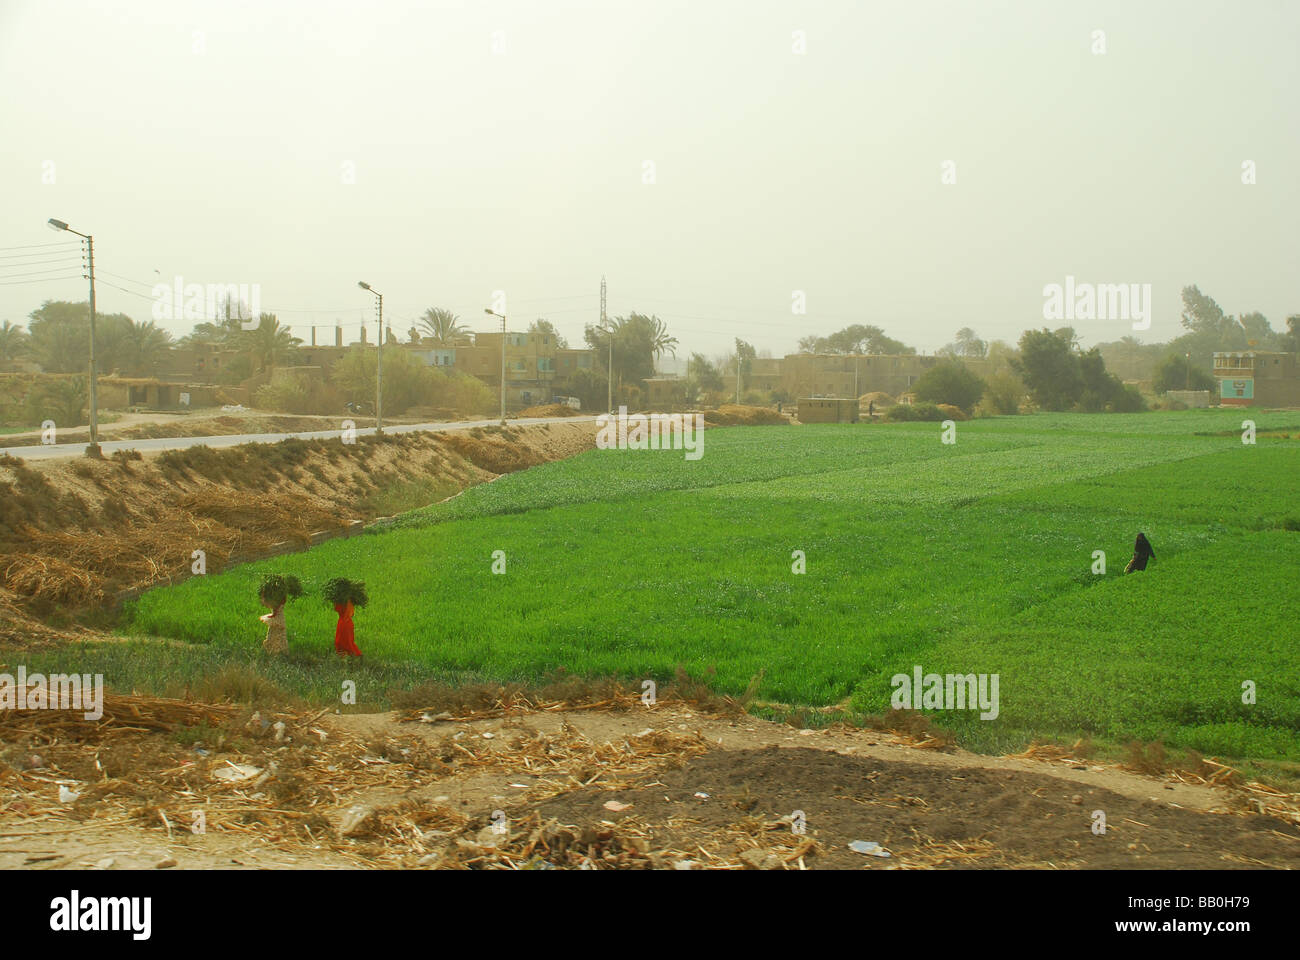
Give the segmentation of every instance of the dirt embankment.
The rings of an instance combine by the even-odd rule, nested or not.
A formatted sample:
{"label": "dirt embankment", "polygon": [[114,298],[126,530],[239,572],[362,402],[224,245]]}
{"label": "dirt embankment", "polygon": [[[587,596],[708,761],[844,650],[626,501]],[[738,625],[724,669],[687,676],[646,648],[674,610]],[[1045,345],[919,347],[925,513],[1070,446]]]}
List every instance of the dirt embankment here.
{"label": "dirt embankment", "polygon": [[[343,420],[354,419],[360,427],[373,426],[371,417],[320,416],[267,413],[248,410],[238,413],[198,413],[187,415],[143,414],[127,414],[119,421],[99,425],[100,441],[121,440],[229,436],[246,434],[297,433],[342,429]],[[0,436],[0,448],[34,445],[41,442],[42,430],[34,429]],[[88,428],[84,426],[76,429],[61,429],[58,434],[58,443],[83,443],[89,440]],[[411,416],[391,417],[384,418],[387,424],[427,422]],[[435,418],[426,418],[429,423],[466,419],[449,411]]]}
{"label": "dirt embankment", "polygon": [[426,505],[496,476],[576,454],[593,446],[595,427],[587,422],[480,428],[461,433],[417,433],[360,437],[350,444],[337,439],[244,445],[220,450],[204,447],[148,455],[120,454],[107,460],[67,459],[29,462],[0,456],[0,608],[15,617],[23,612],[40,618],[110,604],[120,591],[166,581],[190,570],[194,550],[204,550],[208,573],[233,559],[253,557],[284,541],[307,545],[313,533],[348,528],[354,523]]}

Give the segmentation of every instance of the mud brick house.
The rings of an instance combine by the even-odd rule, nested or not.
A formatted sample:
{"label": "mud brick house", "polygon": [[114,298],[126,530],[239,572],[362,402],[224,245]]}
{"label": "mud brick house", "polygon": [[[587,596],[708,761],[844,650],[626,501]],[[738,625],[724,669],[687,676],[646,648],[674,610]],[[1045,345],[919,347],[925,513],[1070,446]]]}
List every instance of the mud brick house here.
{"label": "mud brick house", "polygon": [[1213,373],[1218,383],[1219,404],[1226,406],[1300,407],[1300,371],[1297,367],[1297,355],[1292,353],[1249,351],[1215,352]]}

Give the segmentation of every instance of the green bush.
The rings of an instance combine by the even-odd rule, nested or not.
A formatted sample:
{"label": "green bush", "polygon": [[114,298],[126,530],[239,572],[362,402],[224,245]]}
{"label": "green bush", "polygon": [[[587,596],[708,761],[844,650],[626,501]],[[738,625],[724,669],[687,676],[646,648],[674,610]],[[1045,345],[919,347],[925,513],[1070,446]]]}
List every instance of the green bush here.
{"label": "green bush", "polygon": [[1011,371],[1002,371],[991,376],[986,382],[983,402],[988,412],[997,415],[1017,415],[1020,411],[1020,406],[1026,395],[1025,384]]}
{"label": "green bush", "polygon": [[1156,393],[1162,394],[1172,390],[1216,390],[1216,381],[1209,373],[1190,363],[1184,354],[1175,352],[1167,355],[1157,367],[1152,380],[1152,386]]}
{"label": "green bush", "polygon": [[[463,413],[489,413],[496,407],[499,395],[477,378],[455,371],[448,373],[425,364],[419,356],[401,347],[385,345],[383,356],[383,406],[386,413],[400,415],[412,407],[433,407],[453,409]],[[376,359],[373,347],[356,346],[334,363],[330,381],[352,400],[373,403],[375,393]]]}
{"label": "green bush", "polygon": [[274,379],[257,390],[254,397],[254,405],[261,409],[294,414],[310,414],[325,415],[340,412],[343,402],[336,388],[311,375],[294,371],[285,371],[275,375]]}
{"label": "green bush", "polygon": [[985,391],[985,382],[960,362],[944,361],[933,366],[920,377],[912,389],[918,400],[939,404],[948,404],[959,408],[969,414]]}
{"label": "green bush", "polygon": [[1132,385],[1125,385],[1119,390],[1115,391],[1106,407],[1107,412],[1124,413],[1144,412],[1148,409],[1146,402],[1138,389]]}
{"label": "green bush", "polygon": [[23,418],[26,425],[38,426],[46,420],[51,420],[60,428],[67,428],[81,425],[87,422],[84,414],[88,401],[86,382],[84,378],[76,377],[41,383],[34,387],[25,400]]}

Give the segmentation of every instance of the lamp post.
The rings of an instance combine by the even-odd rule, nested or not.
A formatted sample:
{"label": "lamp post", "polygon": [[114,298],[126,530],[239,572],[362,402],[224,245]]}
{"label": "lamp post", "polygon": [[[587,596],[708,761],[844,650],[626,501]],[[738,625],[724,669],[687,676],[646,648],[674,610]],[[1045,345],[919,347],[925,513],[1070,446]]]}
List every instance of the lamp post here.
{"label": "lamp post", "polygon": [[382,434],[382,349],[384,337],[384,331],[382,315],[382,294],[372,288],[368,283],[362,281],[358,283],[359,287],[373,293],[377,298],[378,320],[376,391],[375,409],[376,413],[376,434]]}
{"label": "lamp post", "polygon": [[603,327],[609,338],[609,358],[607,370],[607,391],[608,397],[607,401],[608,411],[612,416],[613,412],[612,393],[613,371],[613,361],[614,329],[612,325],[607,324]]}
{"label": "lamp post", "polygon": [[102,451],[98,442],[97,391],[97,376],[95,354],[95,327],[96,311],[93,252],[93,236],[71,229],[67,223],[51,217],[47,222],[52,230],[70,232],[86,240],[89,284],[90,336],[89,349],[89,405],[90,409],[89,442],[85,452],[87,457],[102,458]]}
{"label": "lamp post", "polygon": [[503,427],[506,422],[506,389],[505,384],[506,362],[506,315],[495,311],[489,307],[484,309],[485,314],[500,317],[502,324],[501,362],[500,407],[500,422]]}

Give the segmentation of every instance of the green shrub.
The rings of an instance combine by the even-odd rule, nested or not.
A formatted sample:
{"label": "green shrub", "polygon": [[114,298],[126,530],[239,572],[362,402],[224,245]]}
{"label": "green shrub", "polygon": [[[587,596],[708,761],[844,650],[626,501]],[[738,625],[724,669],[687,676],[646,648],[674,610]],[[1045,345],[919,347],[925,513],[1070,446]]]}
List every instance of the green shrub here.
{"label": "green shrub", "polygon": [[40,425],[46,420],[51,420],[61,429],[80,425],[86,422],[83,412],[87,406],[88,400],[86,382],[84,378],[66,378],[49,382],[41,383],[34,387],[25,400],[23,419],[27,425]]}
{"label": "green shrub", "polygon": [[912,389],[918,400],[934,403],[951,405],[969,413],[985,392],[985,382],[960,362],[944,361],[933,366],[922,375]]}
{"label": "green shrub", "polygon": [[986,382],[983,403],[989,413],[996,415],[1017,415],[1026,394],[1025,384],[1011,371],[1002,371],[991,376]]}

